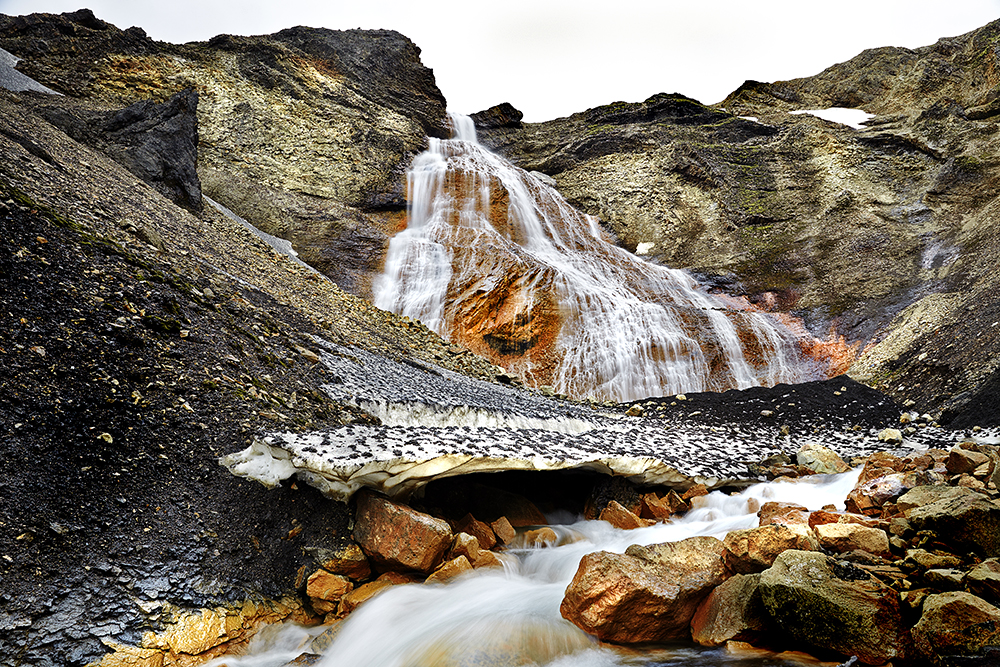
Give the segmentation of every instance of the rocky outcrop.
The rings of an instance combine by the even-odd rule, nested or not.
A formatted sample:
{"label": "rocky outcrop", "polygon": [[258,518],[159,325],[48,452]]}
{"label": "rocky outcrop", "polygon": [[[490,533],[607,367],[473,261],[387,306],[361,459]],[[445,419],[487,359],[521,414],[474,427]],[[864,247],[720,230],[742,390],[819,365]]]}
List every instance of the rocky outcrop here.
{"label": "rocky outcrop", "polygon": [[[424,148],[427,136],[447,136],[444,99],[434,82],[433,73],[419,62],[419,49],[397,32],[292,28],[267,37],[218,36],[206,43],[171,45],[150,40],[140,28],[121,30],[84,10],[70,14],[0,17],[0,46],[23,59],[20,68],[43,84],[108,111],[147,100],[164,101],[188,87],[198,92],[199,172],[204,192],[264,231],[291,241],[303,259],[355,294],[369,295],[371,276],[379,272],[387,239],[401,225],[405,199],[405,169],[414,155]],[[132,159],[144,171],[149,163],[141,153]],[[42,107],[58,104],[47,99],[37,101]]]}
{"label": "rocky outcrop", "polygon": [[[681,95],[658,95],[639,103],[615,103],[541,124],[497,122],[516,115],[498,107],[479,114],[481,140],[523,168],[547,173],[573,205],[595,215],[632,251],[641,247],[653,260],[694,271],[708,288],[743,295],[763,307],[800,316],[813,333],[842,343],[841,348],[816,348],[814,355],[832,355],[848,366],[859,352],[850,374],[963,426],[997,422],[995,391],[1000,332],[991,326],[1000,316],[995,272],[989,267],[997,250],[991,213],[996,194],[996,96],[998,57],[992,47],[1000,28],[997,21],[976,31],[920,49],[876,48],[813,77],[771,84],[748,82],[717,107],[708,107]],[[861,108],[877,117],[859,129],[789,112],[832,107]]]}

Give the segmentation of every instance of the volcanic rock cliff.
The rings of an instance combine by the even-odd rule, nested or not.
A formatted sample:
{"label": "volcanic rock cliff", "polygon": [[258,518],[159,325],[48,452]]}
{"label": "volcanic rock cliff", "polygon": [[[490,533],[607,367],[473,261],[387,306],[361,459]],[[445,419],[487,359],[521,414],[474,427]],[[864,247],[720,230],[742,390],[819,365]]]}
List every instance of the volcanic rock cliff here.
{"label": "volcanic rock cliff", "polygon": [[[404,172],[428,137],[447,134],[444,100],[413,44],[395,32],[294,28],[263,37],[220,36],[206,43],[172,45],[152,41],[140,28],[118,29],[83,10],[65,15],[0,16],[0,47],[19,59],[18,72],[63,95],[0,91],[0,440],[0,656],[22,665],[84,665],[117,649],[122,664],[186,664],[234,648],[264,622],[314,616],[300,595],[304,572],[348,540],[351,509],[296,481],[269,491],[218,466],[218,457],[246,448],[264,433],[386,429],[363,403],[376,357],[448,385],[450,370],[490,382],[512,380],[487,361],[443,340],[417,323],[378,310],[365,301],[390,235],[405,223]],[[966,420],[995,396],[999,310],[991,261],[998,242],[992,214],[996,122],[991,114],[994,51],[986,51],[994,25],[943,46],[894,56],[915,72],[925,61],[959,68],[934,89],[959,101],[916,103],[917,82],[900,88],[895,115],[877,86],[858,105],[883,116],[862,132],[784,111],[819,104],[816,91],[843,87],[847,74],[825,74],[803,82],[746,85],[723,111],[671,94],[633,105],[617,104],[546,124],[525,126],[509,105],[478,115],[482,137],[523,166],[549,174],[576,205],[600,216],[628,248],[652,241],[655,260],[699,270],[705,282],[800,316],[820,334],[831,325],[852,343],[873,345],[855,368],[875,383],[932,407],[968,388]],[[747,421],[746,457],[760,447],[758,432],[786,438],[768,418],[785,403],[782,390],[722,401],[724,422]],[[334,281],[287,258],[202,198],[203,193],[292,244],[302,258]],[[853,382],[812,392],[836,413],[823,420],[846,432],[860,426],[843,415],[859,402]],[[982,66],[966,98],[956,93],[963,57]],[[687,405],[665,401],[645,409],[686,419]],[[361,380],[332,372],[320,352],[356,370]],[[865,429],[899,412],[885,400]]]}
{"label": "volcanic rock cliff", "polygon": [[[998,112],[1000,21],[917,50],[874,48],[813,77],[771,84],[748,81],[719,105],[708,106],[678,94],[660,94],[640,103],[615,103],[544,123],[522,123],[519,111],[506,104],[474,115],[482,142],[523,168],[545,173],[574,206],[599,217],[626,248],[644,250],[653,261],[693,270],[708,287],[746,296],[762,307],[800,317],[815,335],[840,337],[860,354],[849,373],[927,411],[944,409],[946,418],[994,404],[1000,351],[997,257]],[[875,116],[860,129],[793,112],[832,107],[859,108]]]}

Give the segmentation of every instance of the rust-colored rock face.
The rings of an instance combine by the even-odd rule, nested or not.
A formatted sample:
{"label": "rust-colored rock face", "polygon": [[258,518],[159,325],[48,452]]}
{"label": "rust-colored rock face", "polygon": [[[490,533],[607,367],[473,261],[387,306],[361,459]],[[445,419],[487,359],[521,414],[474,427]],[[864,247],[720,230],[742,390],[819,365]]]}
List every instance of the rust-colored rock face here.
{"label": "rust-colored rock face", "polygon": [[688,636],[690,622],[699,604],[711,590],[725,580],[726,574],[721,557],[723,545],[713,538],[692,538],[676,543],[669,543],[647,547],[630,547],[626,555],[601,551],[585,555],[574,578],[567,588],[560,610],[562,615],[580,628],[604,641],[619,643],[636,643],[677,639]]}
{"label": "rust-colored rock face", "polygon": [[441,562],[453,539],[452,531],[446,522],[395,503],[374,494],[366,492],[359,494],[354,535],[355,540],[370,559],[381,565],[397,569],[406,569],[429,573]]}
{"label": "rust-colored rock face", "polygon": [[613,244],[594,219],[575,210],[552,187],[477,145],[471,127],[465,132],[456,118],[458,139],[432,142],[429,150],[414,161],[408,179],[409,220],[407,228],[390,242],[383,275],[374,288],[376,306],[418,319],[432,329],[521,376],[530,386],[550,385],[569,396],[625,400],[689,391],[722,390],[811,378],[818,370],[803,357],[803,345],[813,337],[795,331],[739,299],[709,295],[686,273],[652,264]]}

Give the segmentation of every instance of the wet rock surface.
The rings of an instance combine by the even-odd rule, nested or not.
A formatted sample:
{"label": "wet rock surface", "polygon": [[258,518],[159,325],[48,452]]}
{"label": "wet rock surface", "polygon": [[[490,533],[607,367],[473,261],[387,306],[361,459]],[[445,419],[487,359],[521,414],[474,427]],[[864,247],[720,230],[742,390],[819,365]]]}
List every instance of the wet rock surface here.
{"label": "wet rock surface", "polygon": [[[875,48],[812,77],[777,83],[747,82],[716,107],[706,106],[679,94],[654,96],[640,103],[617,102],[544,123],[512,123],[517,111],[501,106],[476,114],[481,141],[521,167],[546,173],[571,204],[600,218],[626,248],[646,253],[651,260],[692,270],[709,289],[741,295],[764,308],[798,317],[818,337],[841,342],[811,353],[841,359],[855,377],[904,401],[909,399],[963,427],[998,423],[996,361],[1000,340],[993,323],[1000,320],[996,276],[991,267],[998,240],[990,211],[996,195],[996,79],[998,57],[992,47],[1000,27],[994,22],[975,31],[917,49]],[[859,128],[793,112],[832,107],[861,109],[876,116]]]}

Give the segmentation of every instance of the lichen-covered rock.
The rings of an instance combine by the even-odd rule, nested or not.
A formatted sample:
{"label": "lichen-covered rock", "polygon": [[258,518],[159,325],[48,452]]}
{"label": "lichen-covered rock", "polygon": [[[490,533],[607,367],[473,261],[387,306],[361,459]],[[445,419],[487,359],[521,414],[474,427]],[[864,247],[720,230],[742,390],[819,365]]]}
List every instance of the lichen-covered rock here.
{"label": "lichen-covered rock", "polygon": [[799,449],[796,455],[797,464],[810,471],[819,474],[834,474],[847,472],[850,468],[837,453],[827,447],[814,443],[808,443]]}
{"label": "lichen-covered rock", "polygon": [[453,540],[453,534],[447,522],[417,511],[369,492],[363,492],[358,495],[354,534],[354,539],[370,559],[385,567],[412,570],[429,573],[439,564]]}
{"label": "lichen-covered rock", "polygon": [[728,579],[712,591],[699,606],[691,622],[692,637],[695,642],[704,646],[718,646],[730,641],[751,641],[766,631],[768,615],[761,598],[759,590],[760,574],[743,575],[738,574]]}
{"label": "lichen-covered rock", "polygon": [[884,556],[890,554],[888,535],[882,530],[853,523],[838,523],[819,524],[813,528],[821,547],[832,552],[846,553],[857,550],[866,552],[876,555]]}
{"label": "lichen-covered rock", "polygon": [[977,654],[986,646],[1000,645],[1000,609],[971,594],[957,591],[930,595],[923,600],[922,615],[912,630],[915,648],[925,658],[936,660],[944,656]]}
{"label": "lichen-covered rock", "polygon": [[320,553],[319,563],[322,568],[333,574],[342,575],[354,580],[364,579],[370,575],[371,569],[369,561],[359,546],[352,542],[334,550],[325,550]]}
{"label": "lichen-covered rock", "polygon": [[727,577],[721,558],[722,545],[707,542],[713,538],[693,538],[681,542],[643,547],[631,546],[625,555],[601,551],[586,555],[568,587],[560,608],[561,614],[580,628],[604,641],[619,643],[635,643],[683,638],[688,635],[690,622],[698,605],[706,595]]}
{"label": "lichen-covered rock", "polygon": [[972,549],[988,557],[1000,556],[1000,503],[982,493],[968,488],[944,486],[926,486],[913,489],[898,499],[897,505],[915,529],[932,531],[941,540],[959,547]]}
{"label": "lichen-covered rock", "polygon": [[880,665],[905,654],[906,638],[897,593],[859,568],[819,553],[798,551],[784,551],[776,560],[773,566],[761,574],[760,589],[764,604],[778,628],[793,638],[814,647],[836,651],[849,656],[856,655],[863,664]]}

